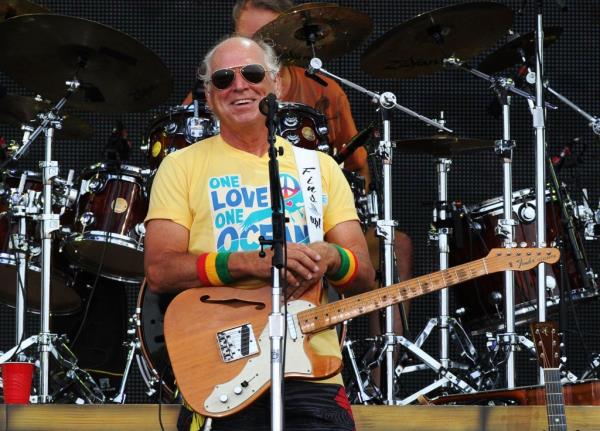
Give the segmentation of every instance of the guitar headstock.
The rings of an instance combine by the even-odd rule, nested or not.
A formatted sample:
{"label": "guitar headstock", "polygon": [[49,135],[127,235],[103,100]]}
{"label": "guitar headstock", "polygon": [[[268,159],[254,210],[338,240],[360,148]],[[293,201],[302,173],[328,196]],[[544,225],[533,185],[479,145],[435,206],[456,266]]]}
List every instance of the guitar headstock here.
{"label": "guitar headstock", "polygon": [[504,270],[521,271],[529,270],[542,263],[552,264],[557,262],[560,256],[560,251],[556,248],[493,248],[485,258],[502,269],[494,268],[500,271]]}
{"label": "guitar headstock", "polygon": [[560,364],[560,344],[559,335],[554,322],[549,321],[547,322],[535,322],[531,324],[531,329],[539,364],[541,368],[559,368]]}

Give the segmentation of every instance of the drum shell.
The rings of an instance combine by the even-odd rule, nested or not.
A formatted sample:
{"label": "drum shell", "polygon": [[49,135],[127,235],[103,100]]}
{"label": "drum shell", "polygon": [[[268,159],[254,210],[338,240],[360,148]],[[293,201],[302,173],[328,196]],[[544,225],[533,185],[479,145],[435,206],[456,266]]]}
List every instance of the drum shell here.
{"label": "drum shell", "polygon": [[138,283],[143,279],[143,245],[144,233],[143,222],[148,210],[148,202],[146,178],[141,169],[131,165],[122,165],[113,167],[101,164],[94,166],[83,172],[80,181],[80,189],[72,224],[72,234],[68,234],[64,242],[64,249],[70,261],[81,268],[94,273],[99,271],[102,276],[119,281]]}
{"label": "drum shell", "polygon": [[199,103],[198,119],[193,124],[194,109],[193,105],[187,106],[177,106],[172,108],[160,115],[155,116],[145,134],[146,137],[147,157],[151,169],[156,170],[166,155],[177,150],[184,148],[196,142],[214,135],[219,132],[219,127],[218,122],[212,113],[204,103]]}
{"label": "drum shell", "polygon": [[327,120],[324,114],[304,104],[289,102],[280,102],[277,117],[277,134],[285,138],[296,146],[308,149],[321,151],[332,154],[328,141],[328,133]]}
{"label": "drum shell", "polygon": [[[450,266],[453,266],[475,260],[486,256],[490,249],[503,246],[502,239],[496,235],[496,228],[502,215],[502,200],[499,198],[470,209],[465,209],[454,214],[454,234],[451,241]],[[505,307],[504,274],[500,272],[486,276],[453,287],[457,313],[464,325],[474,332],[503,327]],[[516,324],[522,324],[535,319],[537,307],[537,268],[527,271],[513,271],[515,282],[514,288]],[[535,194],[526,188],[513,194],[513,218],[519,222],[515,227],[514,241],[518,244],[525,243],[530,246],[535,243],[537,225],[535,220],[523,220],[524,206],[535,211]],[[561,221],[561,212],[559,204],[554,197],[546,193],[546,242],[549,244],[559,239],[567,244],[567,236]],[[570,297],[574,300],[595,295],[597,292],[588,292],[583,289],[583,280],[577,269],[573,253],[567,245],[564,249],[567,275],[570,286]],[[555,280],[547,285],[547,304],[549,313],[557,312],[556,306],[559,301],[558,285],[561,281],[560,262],[552,265],[546,265],[546,279]]]}

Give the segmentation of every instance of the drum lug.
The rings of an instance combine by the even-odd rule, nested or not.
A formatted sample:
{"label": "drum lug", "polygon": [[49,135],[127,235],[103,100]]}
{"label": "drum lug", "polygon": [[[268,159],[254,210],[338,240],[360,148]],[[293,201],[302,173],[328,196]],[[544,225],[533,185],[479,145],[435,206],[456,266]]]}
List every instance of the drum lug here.
{"label": "drum lug", "polygon": [[82,226],[82,230],[84,231],[88,225],[92,225],[95,221],[95,217],[93,213],[89,212],[84,212],[81,216],[79,220]]}

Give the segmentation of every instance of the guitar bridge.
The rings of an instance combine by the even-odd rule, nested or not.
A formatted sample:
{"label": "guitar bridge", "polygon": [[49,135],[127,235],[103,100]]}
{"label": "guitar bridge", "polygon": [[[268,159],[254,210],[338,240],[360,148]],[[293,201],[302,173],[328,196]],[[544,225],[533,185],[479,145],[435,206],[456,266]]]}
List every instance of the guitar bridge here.
{"label": "guitar bridge", "polygon": [[235,361],[255,354],[259,352],[252,326],[250,323],[219,332],[216,334],[219,350],[223,361],[227,363]]}

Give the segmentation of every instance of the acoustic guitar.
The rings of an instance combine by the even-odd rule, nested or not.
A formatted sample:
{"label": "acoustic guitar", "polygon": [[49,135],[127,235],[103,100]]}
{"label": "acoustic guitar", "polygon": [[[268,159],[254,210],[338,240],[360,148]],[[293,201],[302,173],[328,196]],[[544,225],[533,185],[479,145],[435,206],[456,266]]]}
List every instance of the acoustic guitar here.
{"label": "acoustic guitar", "polygon": [[561,382],[560,369],[560,343],[557,331],[554,322],[537,322],[531,324],[532,337],[534,341],[540,367],[543,368],[546,405],[548,424],[549,431],[567,431],[566,419],[564,405],[564,399]]}
{"label": "acoustic guitar", "polygon": [[[253,289],[245,289],[225,287],[205,287],[188,289],[177,295],[170,304],[165,315],[164,331],[167,348],[177,383],[185,400],[196,411],[208,417],[221,417],[233,414],[248,406],[270,387],[270,344],[268,322],[270,312],[271,290],[265,286]],[[319,296],[311,292],[299,299],[288,302],[285,369],[285,377],[309,380],[325,379],[339,372],[343,363],[339,357],[317,355],[311,350],[309,342],[313,334],[334,326],[339,323],[376,310],[485,275],[506,270],[521,271],[529,270],[542,263],[555,263],[559,257],[559,250],[552,248],[497,248],[481,259],[317,307]]]}

